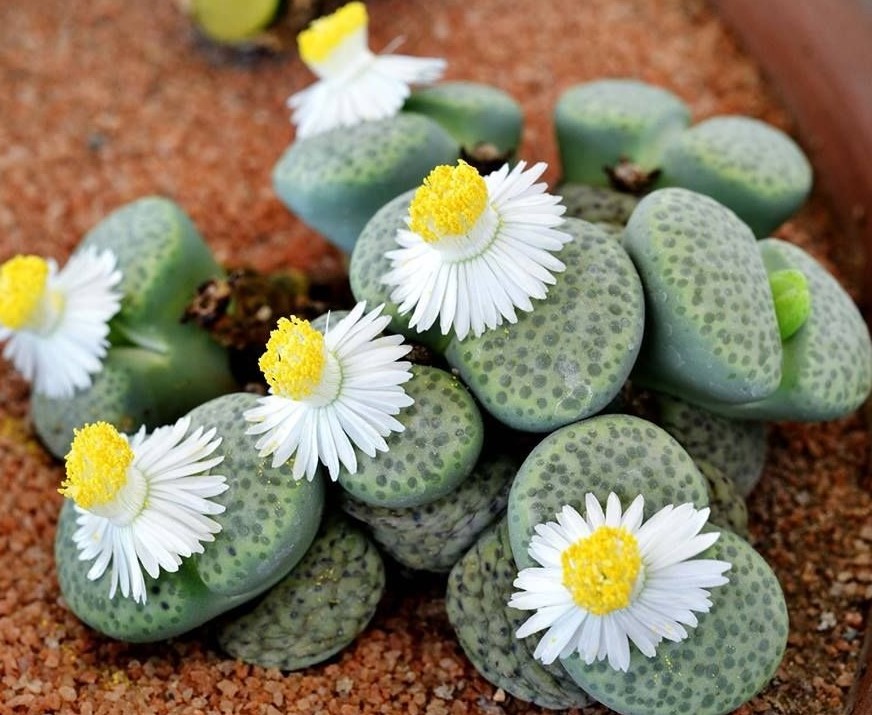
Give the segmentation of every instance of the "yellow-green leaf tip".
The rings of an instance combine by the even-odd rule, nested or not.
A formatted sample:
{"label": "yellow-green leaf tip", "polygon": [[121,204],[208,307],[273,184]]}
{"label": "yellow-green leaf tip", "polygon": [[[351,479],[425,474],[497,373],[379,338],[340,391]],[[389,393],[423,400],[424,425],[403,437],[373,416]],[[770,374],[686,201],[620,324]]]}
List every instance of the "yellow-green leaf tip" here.
{"label": "yellow-green leaf tip", "polygon": [[802,327],[808,318],[811,310],[811,296],[806,277],[801,271],[794,269],[783,269],[769,273],[769,280],[773,296],[775,309],[782,342],[787,341]]}

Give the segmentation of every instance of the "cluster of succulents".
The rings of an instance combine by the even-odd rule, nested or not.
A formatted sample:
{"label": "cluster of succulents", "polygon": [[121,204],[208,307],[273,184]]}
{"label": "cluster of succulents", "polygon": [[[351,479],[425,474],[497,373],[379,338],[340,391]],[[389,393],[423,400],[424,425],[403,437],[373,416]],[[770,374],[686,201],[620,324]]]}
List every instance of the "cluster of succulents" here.
{"label": "cluster of succulents", "polygon": [[[482,676],[517,698],[555,709],[601,702],[621,713],[727,713],[758,693],[778,668],[788,636],[787,610],[776,576],[749,542],[745,501],[764,469],[767,420],[829,420],[855,411],[872,390],[872,341],[856,306],[828,271],[804,250],[768,235],[802,204],[812,184],[809,163],[788,136],[748,117],[718,117],[691,126],[688,106],[667,91],[624,79],[572,86],[553,113],[561,157],[563,215],[539,234],[558,238],[541,292],[470,324],[440,320],[405,305],[400,284],[409,259],[397,237],[419,225],[412,217],[422,184],[438,166],[478,166],[482,175],[514,158],[523,128],[520,105],[495,87],[450,81],[411,92],[398,112],[297,137],[272,173],[276,192],[297,216],[349,254],[349,283],[358,307],[325,315],[305,329],[329,339],[332,331],[354,331],[358,319],[419,346],[401,378],[403,392],[379,447],[319,453],[320,465],[297,427],[277,421],[282,406],[237,388],[224,349],[194,324],[179,321],[198,286],[225,275],[182,211],[166,199],[143,199],[118,210],[86,236],[80,247],[113,250],[121,273],[121,308],[109,322],[108,352],[90,387],[65,398],[33,394],[32,420],[50,452],[63,457],[86,423],[107,422],[124,433],[174,422],[210,430],[220,439],[220,458],[174,470],[189,481],[198,470],[227,480],[207,496],[217,531],[177,550],[177,561],[148,571],[140,597],[128,599],[117,561],[87,570],[81,544],[88,509],[70,498],[60,514],[56,544],[58,579],[67,604],[83,621],[110,637],[137,642],[164,640],[216,619],[218,641],[230,655],[252,663],[295,671],[329,659],[365,629],[385,589],[387,567],[447,574],[446,609],[461,646]],[[587,509],[589,523],[606,503],[605,524],[617,528],[617,503],[641,540],[646,524],[678,512],[693,514],[697,554],[726,574],[699,580],[696,605],[682,609],[670,631],[637,630],[621,667],[606,633],[592,652],[570,638],[556,648],[532,633],[518,588],[543,563],[534,544],[554,534],[564,508]],[[484,186],[506,186],[527,176],[521,165]],[[307,466],[280,453],[293,433],[298,457],[307,448]],[[520,190],[521,202],[533,200],[535,174]],[[360,318],[363,302],[386,316]],[[631,603],[647,587],[642,576],[628,597]],[[395,337],[378,349],[407,352]],[[141,463],[143,474],[160,472],[156,463]],[[275,359],[294,362],[293,346]]]}

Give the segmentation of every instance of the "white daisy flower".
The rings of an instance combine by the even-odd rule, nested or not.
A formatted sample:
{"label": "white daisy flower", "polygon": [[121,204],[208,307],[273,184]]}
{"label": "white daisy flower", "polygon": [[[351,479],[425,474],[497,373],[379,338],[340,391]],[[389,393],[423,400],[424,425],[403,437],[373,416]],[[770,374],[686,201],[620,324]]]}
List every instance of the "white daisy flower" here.
{"label": "white daisy flower", "polygon": [[413,310],[409,325],[423,332],[438,320],[442,335],[452,329],[460,341],[470,332],[476,336],[505,322],[516,323],[516,309],[532,311],[531,298],[542,299],[555,281],[553,273],[565,270],[565,265],[551,253],[558,251],[573,237],[554,228],[563,222],[561,198],[547,193],[545,183],[534,183],[547,168],[542,162],[527,170],[521,161],[510,171],[507,164],[485,177],[461,160],[457,166],[436,166],[413,197],[406,222],[409,230],[400,229],[395,239],[401,248],[387,252],[392,269],[382,277],[382,282],[395,287],[390,295],[402,315]]}
{"label": "white daisy flower", "polygon": [[147,436],[144,426],[131,439],[103,421],[77,429],[66,460],[66,478],[58,491],[75,502],[78,528],[73,536],[82,561],[95,560],[87,574],[90,580],[99,579],[111,564],[109,599],[113,598],[119,587],[123,596],[144,604],[147,597],[143,571],[157,579],[160,570],[176,572],[183,558],[203,552],[202,542],[211,542],[222,526],[207,516],[223,513],[224,507],[209,500],[228,489],[224,475],[203,474],[222,462],[224,456],[211,456],[222,442],[214,428],[207,431],[200,427],[186,437],[191,421],[186,416],[173,425],[159,428]]}
{"label": "white daisy flower", "polygon": [[534,652],[534,657],[547,664],[577,652],[587,664],[607,658],[612,669],[627,671],[630,663],[629,639],[646,657],[653,657],[660,640],[681,641],[698,622],[694,612],[707,613],[711,606],[708,589],[729,582],[722,574],[732,566],[724,561],[691,558],[708,548],[720,537],[718,532],[699,534],[709,515],[709,508],[697,510],[691,504],[667,505],[643,524],[644,499],[640,494],[622,515],[620,500],[613,492],[608,496],[605,514],[593,493],[585,497],[586,515],[583,519],[573,507],[565,505],[555,521],[537,525],[528,552],[541,566],[522,569],[513,585],[522,590],[512,595],[508,605],[517,609],[537,611],[515,633],[520,639],[547,628]]}
{"label": "white daisy flower", "polygon": [[369,50],[367,34],[368,20],[366,6],[361,2],[350,2],[333,13],[315,20],[297,36],[300,57],[319,79],[315,84],[291,96],[286,103],[293,111],[292,120],[297,126],[297,136],[303,138],[341,127],[352,126],[362,122],[383,119],[396,115],[410,93],[409,85],[432,83],[439,79],[444,71],[445,61],[437,58],[420,58],[401,55],[375,55]]}
{"label": "white daisy flower", "polygon": [[393,432],[403,431],[403,425],[392,416],[414,402],[400,386],[411,378],[409,362],[399,360],[411,350],[399,335],[379,336],[391,319],[380,315],[383,305],[364,315],[365,303],[358,303],[350,313],[322,335],[307,322],[296,317],[280,319],[267,344],[267,348],[259,363],[270,388],[270,394],[259,399],[259,405],[245,412],[244,417],[253,424],[247,434],[264,435],[254,444],[262,456],[273,455],[272,467],[282,465],[294,456],[293,477],[298,480],[305,476],[312,481],[319,461],[327,466],[331,479],[338,480],[340,462],[351,475],[357,472],[357,458],[352,444],[371,457],[378,451],[388,451],[384,437]]}
{"label": "white daisy flower", "polygon": [[91,384],[93,375],[99,372],[108,348],[109,320],[119,311],[122,295],[115,289],[122,277],[112,252],[89,248],[74,254],[60,272],[55,261],[31,255],[19,255],[0,265],[0,342],[7,341],[3,354],[23,377],[33,384],[34,392],[51,398],[69,398],[78,389],[87,389]]}

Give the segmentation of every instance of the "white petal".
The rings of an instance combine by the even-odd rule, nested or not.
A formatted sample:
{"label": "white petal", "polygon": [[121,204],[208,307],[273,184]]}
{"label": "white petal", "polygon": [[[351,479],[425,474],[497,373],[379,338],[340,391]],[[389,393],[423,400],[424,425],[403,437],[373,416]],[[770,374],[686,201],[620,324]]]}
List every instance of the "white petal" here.
{"label": "white petal", "polygon": [[[567,546],[582,538],[589,536],[591,532],[589,525],[573,507],[566,505],[557,516],[559,526],[565,531],[565,542]],[[563,536],[559,533],[554,536]]]}
{"label": "white petal", "polygon": [[311,86],[291,96],[287,103],[294,111],[291,119],[297,126],[297,137],[301,139],[341,127],[350,127],[365,121],[373,121],[394,116],[401,108],[410,91],[411,84],[426,84],[436,81],[444,71],[445,61],[434,58],[418,58],[399,55],[374,55],[365,48],[365,35],[351,38],[351,44],[334,52],[335,57],[311,68],[322,78]]}
{"label": "white petal", "polygon": [[566,267],[550,253],[559,250],[571,239],[570,235],[550,228],[563,221],[559,217],[565,210],[559,203],[560,198],[547,195],[544,184],[534,184],[544,170],[544,163],[527,170],[521,161],[510,173],[507,165],[486,177],[490,206],[465,238],[443,239],[432,246],[405,229],[397,233],[398,249],[386,252],[392,268],[381,279],[392,287],[391,299],[397,303],[401,314],[411,313],[410,325],[424,331],[439,321],[440,331],[447,335],[452,328],[461,341],[470,332],[477,336],[506,322],[517,322],[517,310],[530,311],[535,307],[531,300],[544,298],[549,284],[555,282],[552,273]]}
{"label": "white petal", "polygon": [[642,495],[638,495],[633,501],[628,509],[625,511],[621,520],[621,525],[630,532],[635,534],[642,522],[644,509],[644,499]]}
{"label": "white petal", "polygon": [[587,493],[585,499],[586,519],[591,529],[594,530],[605,525],[605,516],[598,500],[592,493]]}
{"label": "white petal", "polygon": [[577,651],[582,658],[587,664],[591,664],[597,659],[601,649],[602,635],[602,617],[594,615],[590,615],[584,622],[581,627],[577,642]]}
{"label": "white petal", "polygon": [[[573,609],[573,605],[559,604],[557,605],[546,605],[538,609],[535,614],[525,621],[518,629],[516,633],[516,637],[523,638],[544,629],[549,628],[562,616],[568,611]],[[513,607],[511,602],[508,604]]]}
{"label": "white petal", "polygon": [[[576,651],[586,663],[607,659],[611,668],[625,671],[630,667],[631,644],[648,657],[655,655],[657,646],[663,639],[679,641],[689,636],[698,623],[697,614],[708,612],[712,605],[709,589],[726,584],[730,564],[724,561],[690,558],[710,546],[718,534],[699,534],[709,514],[707,509],[696,510],[692,505],[666,506],[642,524],[644,499],[638,495],[623,514],[619,498],[613,492],[607,499],[605,512],[595,495],[588,493],[585,497],[585,518],[569,505],[562,507],[556,521],[536,524],[527,553],[543,566],[522,569],[514,581],[515,591],[508,606],[534,612],[517,632],[519,638],[547,628],[547,632],[537,647],[535,655],[546,663]],[[636,591],[626,607],[600,615],[591,614],[574,602],[572,594],[563,583],[562,557],[567,549],[596,530],[605,526],[624,529],[635,535],[644,566]]]}
{"label": "white petal", "polygon": [[95,374],[101,370],[108,346],[109,321],[120,309],[121,295],[117,288],[121,280],[114,254],[107,250],[100,252],[93,248],[86,248],[74,254],[62,270],[55,273],[55,264],[52,260],[46,289],[57,293],[63,298],[63,308],[49,329],[36,324],[13,331],[7,329],[3,334],[7,341],[3,354],[23,377],[32,383],[35,392],[54,399],[71,397],[75,392],[89,387]]}
{"label": "white petal", "polygon": [[[224,460],[221,454],[211,456],[221,443],[214,431],[199,427],[188,437],[189,421],[185,417],[171,426],[156,429],[148,436],[143,429],[128,440],[135,455],[130,469],[147,483],[147,497],[141,506],[118,501],[117,516],[102,517],[76,505],[78,528],[73,537],[82,560],[94,560],[88,572],[88,579],[99,579],[111,566],[109,598],[114,597],[116,591],[139,602],[145,602],[147,597],[143,570],[153,578],[158,578],[160,571],[176,571],[184,558],[203,551],[202,543],[211,541],[222,526],[207,515],[222,513],[225,507],[210,500],[228,489],[225,476],[205,473]],[[136,508],[141,511],[129,513],[125,510]]]}
{"label": "white petal", "polygon": [[611,492],[607,498],[607,503],[605,519],[605,525],[612,527],[618,527],[621,523],[622,511],[620,501],[615,493]]}
{"label": "white petal", "polygon": [[578,630],[589,615],[584,611],[575,608],[567,610],[556,619],[554,623],[540,640],[534,652],[534,656],[546,665],[554,662],[567,648],[575,638]]}
{"label": "white petal", "polygon": [[626,672],[629,667],[630,659],[629,644],[626,632],[615,618],[612,613],[602,618],[602,629],[603,645],[610,666],[614,669]]}
{"label": "white petal", "polygon": [[620,628],[625,632],[627,636],[645,657],[653,657],[656,653],[656,647],[662,638],[656,634],[637,617],[632,609],[623,609],[612,614],[612,617]]}

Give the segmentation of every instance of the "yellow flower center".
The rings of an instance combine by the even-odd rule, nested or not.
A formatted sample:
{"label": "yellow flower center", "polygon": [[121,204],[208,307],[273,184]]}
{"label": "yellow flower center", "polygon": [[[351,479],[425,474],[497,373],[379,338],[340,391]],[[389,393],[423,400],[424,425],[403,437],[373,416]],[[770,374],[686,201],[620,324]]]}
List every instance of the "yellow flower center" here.
{"label": "yellow flower center", "polygon": [[280,318],[276,329],[272,331],[264,353],[259,360],[259,365],[274,394],[298,400],[311,395],[320,383],[326,362],[323,334],[311,327],[309,322],[294,316],[290,319]]}
{"label": "yellow flower center", "polygon": [[308,64],[321,62],[328,58],[339,44],[350,35],[367,26],[368,18],[365,5],[361,2],[354,1],[347,4],[331,14],[314,20],[308,28],[299,33],[297,38],[299,52],[302,60]]}
{"label": "yellow flower center", "polygon": [[447,235],[462,235],[469,231],[487,207],[488,196],[486,183],[476,169],[461,160],[457,166],[442,165],[433,169],[416,192],[410,206],[410,229],[429,243],[435,242]]}
{"label": "yellow flower center", "polygon": [[87,509],[111,502],[128,481],[128,470],[134,458],[134,453],[127,440],[111,425],[105,422],[97,422],[75,430],[70,450],[66,457],[66,479],[59,490],[61,494],[72,499],[81,507]]}
{"label": "yellow flower center", "polygon": [[576,605],[595,615],[603,615],[629,606],[642,563],[637,541],[633,534],[621,527],[601,526],[588,537],[578,540],[562,553],[563,584],[569,590]]}
{"label": "yellow flower center", "polygon": [[49,270],[47,262],[42,258],[31,255],[19,255],[5,262],[0,268],[0,323],[11,330],[17,330],[27,324],[40,302],[45,291]]}

